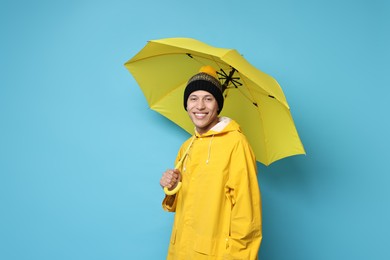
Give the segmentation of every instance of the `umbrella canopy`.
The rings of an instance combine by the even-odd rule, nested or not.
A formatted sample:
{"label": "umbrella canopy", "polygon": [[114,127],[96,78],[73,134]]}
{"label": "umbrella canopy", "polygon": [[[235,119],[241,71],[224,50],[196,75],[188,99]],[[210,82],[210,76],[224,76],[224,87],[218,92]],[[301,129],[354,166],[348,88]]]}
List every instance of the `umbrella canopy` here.
{"label": "umbrella canopy", "polygon": [[223,48],[217,48],[191,38],[169,38],[149,41],[141,51],[125,63],[125,67],[130,71],[142,90],[151,109],[155,110],[175,123],[191,134],[194,134],[194,127],[188,115],[183,106],[183,93],[189,78],[196,74],[202,66],[209,65],[218,71],[219,78],[224,87],[224,107],[219,115],[230,117],[238,122],[251,145],[259,162],[268,165],[277,160],[290,156],[305,153],[304,149],[294,124],[286,98],[281,88],[275,79],[254,67],[235,50]]}

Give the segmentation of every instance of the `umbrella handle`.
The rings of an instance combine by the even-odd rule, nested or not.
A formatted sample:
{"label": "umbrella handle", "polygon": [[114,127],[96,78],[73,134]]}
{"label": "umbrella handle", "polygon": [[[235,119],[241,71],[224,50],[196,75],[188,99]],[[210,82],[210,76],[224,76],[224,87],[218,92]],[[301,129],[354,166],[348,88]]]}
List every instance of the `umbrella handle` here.
{"label": "umbrella handle", "polygon": [[[177,184],[177,186],[172,190],[170,190],[166,187],[164,187],[164,193],[167,195],[173,195],[177,193],[180,189],[182,185],[182,183],[180,180]],[[183,161],[185,156],[183,156],[183,158],[179,161],[175,167],[175,169],[178,169],[181,165]]]}
{"label": "umbrella handle", "polygon": [[170,190],[166,187],[164,187],[164,191],[166,195],[173,195],[177,193],[180,189],[182,185],[182,182],[178,182],[177,186],[172,190]]}
{"label": "umbrella handle", "polygon": [[[179,161],[175,167],[175,169],[179,169],[182,164],[189,151],[190,148],[196,137],[195,135],[194,135],[190,143],[182,157]],[[177,193],[180,189],[182,185],[182,183],[180,180],[177,185],[173,190],[169,190],[167,187],[164,187],[164,191],[166,195],[173,195]]]}

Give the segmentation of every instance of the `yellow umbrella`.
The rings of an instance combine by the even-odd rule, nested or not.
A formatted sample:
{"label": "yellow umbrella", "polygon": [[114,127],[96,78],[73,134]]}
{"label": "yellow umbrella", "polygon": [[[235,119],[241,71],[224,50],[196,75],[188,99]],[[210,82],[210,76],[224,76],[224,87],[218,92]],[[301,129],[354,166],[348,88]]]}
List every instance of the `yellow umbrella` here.
{"label": "yellow umbrella", "polygon": [[125,66],[135,78],[143,92],[151,109],[155,110],[175,123],[191,134],[194,134],[194,127],[183,107],[183,95],[186,84],[190,77],[197,73],[202,66],[209,65],[217,70],[220,79],[225,88],[224,93],[225,100],[223,109],[219,115],[230,117],[238,122],[251,145],[259,162],[268,165],[275,161],[293,155],[306,154],[295,127],[285,95],[275,79],[254,67],[239,54],[237,50],[213,47],[197,40],[189,38],[168,38],[149,41],[141,51],[124,64]]}

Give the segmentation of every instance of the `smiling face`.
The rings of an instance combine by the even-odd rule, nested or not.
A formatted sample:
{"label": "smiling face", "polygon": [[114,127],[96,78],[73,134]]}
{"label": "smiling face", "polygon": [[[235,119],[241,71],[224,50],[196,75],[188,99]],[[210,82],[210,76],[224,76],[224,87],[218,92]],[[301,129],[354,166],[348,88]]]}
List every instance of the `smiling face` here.
{"label": "smiling face", "polygon": [[187,111],[190,118],[195,126],[198,133],[203,134],[205,133],[218,123],[218,104],[216,100],[213,95],[206,91],[200,90],[191,93],[188,98],[187,103]]}

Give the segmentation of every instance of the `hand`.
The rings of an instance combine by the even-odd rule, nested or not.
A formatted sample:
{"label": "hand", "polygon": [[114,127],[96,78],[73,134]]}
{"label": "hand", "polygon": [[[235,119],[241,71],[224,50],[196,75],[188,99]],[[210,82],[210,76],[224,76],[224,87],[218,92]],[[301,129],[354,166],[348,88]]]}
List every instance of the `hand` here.
{"label": "hand", "polygon": [[181,175],[179,170],[177,169],[167,169],[163,174],[161,179],[160,180],[160,184],[162,187],[162,188],[166,187],[169,189],[174,189],[181,180]]}

